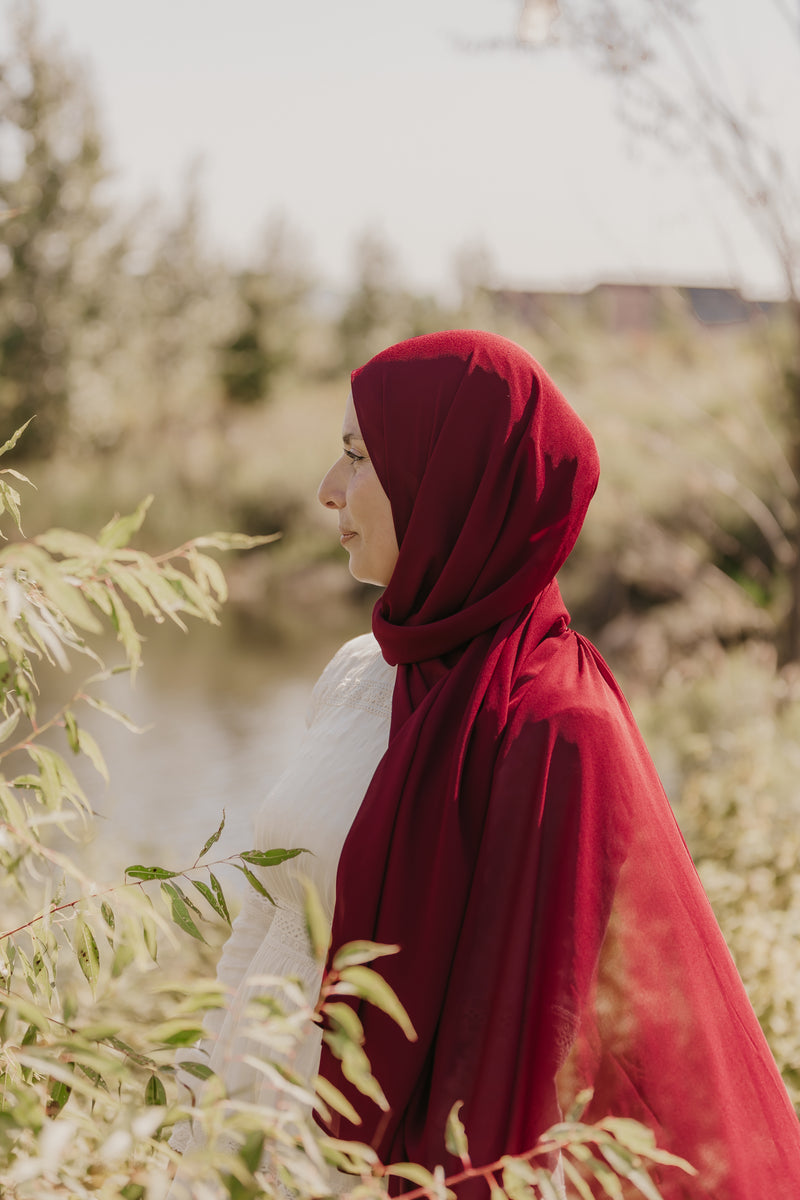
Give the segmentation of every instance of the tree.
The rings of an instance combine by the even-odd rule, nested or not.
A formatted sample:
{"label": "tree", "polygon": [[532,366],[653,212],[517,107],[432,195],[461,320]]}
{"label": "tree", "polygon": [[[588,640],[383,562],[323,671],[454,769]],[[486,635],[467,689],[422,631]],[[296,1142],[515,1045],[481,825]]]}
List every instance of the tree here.
{"label": "tree", "polygon": [[13,46],[0,65],[0,115],[5,151],[0,169],[0,208],[9,214],[0,251],[0,418],[9,430],[36,414],[25,451],[48,452],[65,420],[70,392],[70,371],[78,343],[91,338],[92,331],[104,314],[104,288],[125,255],[125,240],[111,230],[109,211],[101,201],[101,188],[106,176],[102,141],[92,100],[79,69],[41,32],[36,4],[21,6],[12,22]]}
{"label": "tree", "polygon": [[254,267],[241,273],[235,281],[238,298],[239,317],[234,333],[220,348],[220,376],[228,399],[234,403],[247,404],[268,399],[280,373],[296,365],[301,352],[303,331],[308,322],[308,301],[312,286],[312,276],[305,262],[299,238],[294,236],[284,220],[279,218],[270,222],[266,228],[260,254],[256,254]]}
{"label": "tree", "polygon": [[[790,338],[778,386],[782,393],[780,409],[785,450],[792,476],[788,507],[785,489],[777,488],[777,504],[764,497],[789,551],[785,564],[788,596],[780,637],[784,659],[800,660],[800,174],[794,130],[782,129],[743,74],[731,80],[721,64],[709,19],[711,0],[631,0],[623,6],[613,0],[521,0],[515,43],[534,54],[560,45],[584,56],[593,68],[611,74],[619,87],[620,117],[641,134],[682,155],[692,155],[710,167],[750,220],[779,267],[785,285],[790,322]],[[786,85],[791,91],[780,98],[783,111],[797,112],[800,101],[800,14],[792,14],[789,0],[773,0],[757,10],[759,29],[775,21],[784,34],[779,50],[796,64],[793,72],[786,70]],[[737,14],[726,8],[723,19],[732,25]]]}
{"label": "tree", "polygon": [[354,249],[355,280],[336,325],[343,365],[349,370],[365,361],[393,340],[397,323],[405,304],[406,296],[398,275],[398,269],[394,254],[385,241],[375,233],[366,232],[359,239]]}

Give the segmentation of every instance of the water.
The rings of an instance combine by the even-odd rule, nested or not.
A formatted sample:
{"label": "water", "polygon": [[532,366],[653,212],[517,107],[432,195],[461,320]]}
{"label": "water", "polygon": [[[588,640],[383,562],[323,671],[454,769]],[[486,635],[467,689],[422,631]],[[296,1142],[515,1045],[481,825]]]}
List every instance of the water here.
{"label": "water", "polygon": [[[113,880],[125,866],[137,862],[180,869],[190,866],[226,811],[226,828],[212,855],[216,858],[252,847],[251,823],[262,799],[301,742],[312,688],[323,667],[345,638],[368,628],[368,617],[350,615],[349,627],[311,628],[287,643],[227,623],[223,630],[194,625],[188,637],[176,629],[156,628],[144,649],[144,664],[133,686],[127,673],[114,676],[102,686],[102,697],[144,729],[136,734],[103,715],[78,707],[75,715],[98,740],[110,772],[109,786],[80,758],[72,761],[97,815],[91,840],[82,849],[78,858],[97,880]],[[39,709],[43,717],[92,670],[77,661],[68,676],[49,680]],[[51,743],[63,752],[64,738],[62,734]],[[234,887],[240,875],[232,870],[228,878]],[[120,657],[112,645],[107,661]]]}

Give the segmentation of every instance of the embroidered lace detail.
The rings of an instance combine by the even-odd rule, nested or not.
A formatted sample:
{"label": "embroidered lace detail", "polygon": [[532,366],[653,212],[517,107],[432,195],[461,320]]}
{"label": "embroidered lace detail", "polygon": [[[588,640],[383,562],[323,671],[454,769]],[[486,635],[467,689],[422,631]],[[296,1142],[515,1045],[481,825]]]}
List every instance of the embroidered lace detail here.
{"label": "embroidered lace detail", "polygon": [[393,688],[393,680],[387,681],[368,679],[354,679],[346,677],[324,692],[319,698],[319,704],[331,707],[346,707],[359,709],[390,719]]}
{"label": "embroidered lace detail", "polygon": [[310,942],[303,913],[289,908],[277,908],[274,913],[272,924],[272,932],[285,948],[295,954],[313,961]]}

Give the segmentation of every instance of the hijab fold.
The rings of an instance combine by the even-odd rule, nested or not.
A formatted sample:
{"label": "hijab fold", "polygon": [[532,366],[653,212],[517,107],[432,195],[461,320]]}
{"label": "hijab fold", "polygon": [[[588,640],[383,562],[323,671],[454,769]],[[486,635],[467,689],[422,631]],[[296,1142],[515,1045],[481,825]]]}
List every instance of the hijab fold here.
{"label": "hijab fold", "polygon": [[[555,577],[574,545],[596,486],[599,467],[592,437],[542,369],[521,347],[492,334],[458,331],[415,338],[384,351],[351,376],[354,402],[366,446],[392,508],[399,548],[398,565],[373,614],[373,630],[387,661],[398,664],[389,743],[346,841],[339,866],[331,952],[355,938],[400,944],[401,952],[380,962],[380,971],[401,997],[419,1036],[413,1044],[379,1010],[361,1004],[366,1053],[391,1105],[388,1118],[343,1079],[338,1062],[324,1049],[320,1071],[345,1092],[362,1118],[360,1126],[336,1118],[332,1132],[373,1144],[383,1162],[412,1161],[456,1171],[460,1164],[443,1150],[446,1115],[459,1099],[475,1165],[529,1149],[586,1086],[594,1089],[586,1119],[629,1115],[652,1127],[661,1145],[696,1165],[697,1178],[665,1167],[658,1180],[665,1200],[757,1200],[800,1194],[800,1137],[797,1120],[632,717],[609,669],[591,644],[571,630]],[[458,1191],[465,1200],[488,1194],[485,1183],[471,1183]]]}

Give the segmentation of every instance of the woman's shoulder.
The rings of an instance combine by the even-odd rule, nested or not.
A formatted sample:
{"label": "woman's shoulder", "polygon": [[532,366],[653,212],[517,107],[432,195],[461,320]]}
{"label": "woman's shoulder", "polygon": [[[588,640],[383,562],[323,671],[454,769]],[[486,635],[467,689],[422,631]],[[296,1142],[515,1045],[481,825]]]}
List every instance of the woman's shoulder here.
{"label": "woman's shoulder", "polygon": [[614,729],[627,731],[631,722],[630,711],[616,680],[600,654],[588,639],[568,628],[560,637],[549,639],[538,646],[516,681],[511,706],[519,724],[546,724],[550,729],[570,737],[585,731],[604,731],[611,737]]}
{"label": "woman's shoulder", "polygon": [[395,668],[387,664],[373,635],[368,633],[349,640],[340,648],[325,668],[314,687],[306,723],[311,724],[322,709],[329,706],[340,707],[355,707],[374,712],[378,715],[390,715],[392,694],[395,676]]}

